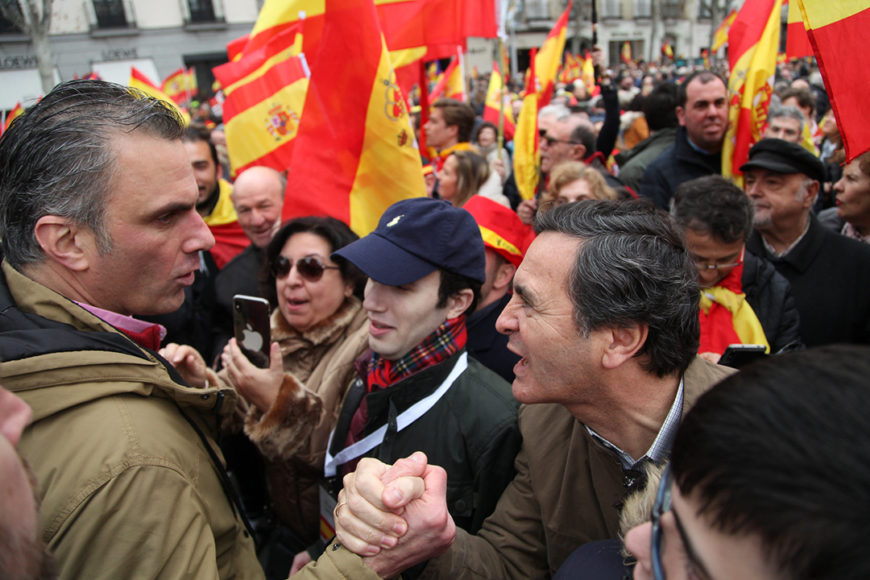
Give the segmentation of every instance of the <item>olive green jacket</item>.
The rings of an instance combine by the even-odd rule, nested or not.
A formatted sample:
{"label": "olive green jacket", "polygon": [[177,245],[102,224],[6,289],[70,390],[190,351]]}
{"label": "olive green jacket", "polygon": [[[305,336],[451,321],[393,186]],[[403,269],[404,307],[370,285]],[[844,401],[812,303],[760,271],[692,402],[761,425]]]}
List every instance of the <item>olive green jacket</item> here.
{"label": "olive green jacket", "polygon": [[264,577],[252,541],[224,487],[223,459],[214,439],[219,416],[234,409],[237,395],[229,388],[192,389],[155,354],[136,345],[116,329],[69,300],[15,271],[4,261],[0,283],[0,383],[26,401],[33,410],[33,421],[20,440],[19,451],[32,467],[39,482],[41,536],[57,559],[61,579],[174,578],[223,578],[256,579]]}

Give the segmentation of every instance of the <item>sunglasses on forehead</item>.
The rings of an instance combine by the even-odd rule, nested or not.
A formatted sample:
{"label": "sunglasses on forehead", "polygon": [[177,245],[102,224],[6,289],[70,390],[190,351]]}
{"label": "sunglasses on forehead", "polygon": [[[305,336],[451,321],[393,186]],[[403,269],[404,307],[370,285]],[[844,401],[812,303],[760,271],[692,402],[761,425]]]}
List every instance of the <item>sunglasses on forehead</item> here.
{"label": "sunglasses on forehead", "polygon": [[[324,264],[319,258],[312,256],[306,256],[296,261],[295,264],[298,274],[307,281],[311,282],[315,282],[320,280],[325,270],[330,269],[341,269],[337,266],[329,266]],[[293,261],[280,254],[273,262],[271,268],[272,274],[278,279],[286,277],[290,272],[294,265]]]}

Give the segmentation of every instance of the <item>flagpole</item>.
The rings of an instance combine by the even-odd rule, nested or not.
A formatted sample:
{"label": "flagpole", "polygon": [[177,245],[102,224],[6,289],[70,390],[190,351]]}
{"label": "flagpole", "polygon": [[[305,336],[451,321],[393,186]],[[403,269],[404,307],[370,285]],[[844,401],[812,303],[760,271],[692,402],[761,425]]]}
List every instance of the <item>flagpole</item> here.
{"label": "flagpole", "polygon": [[[594,53],[598,43],[598,34],[597,27],[598,21],[597,0],[591,0],[591,12],[592,40],[593,47],[592,48],[592,52]],[[594,67],[593,66],[594,73],[595,85],[599,84],[600,80],[599,72],[599,68],[596,63]]]}

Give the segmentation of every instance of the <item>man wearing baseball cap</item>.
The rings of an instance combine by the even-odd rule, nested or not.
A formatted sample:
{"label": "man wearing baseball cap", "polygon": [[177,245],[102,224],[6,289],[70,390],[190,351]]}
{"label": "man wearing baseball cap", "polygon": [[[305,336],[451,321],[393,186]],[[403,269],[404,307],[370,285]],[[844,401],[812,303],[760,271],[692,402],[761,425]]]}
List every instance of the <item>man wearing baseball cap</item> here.
{"label": "man wearing baseball cap", "polygon": [[473,216],[479,227],[485,248],[485,268],[486,278],[481,289],[481,297],[476,309],[468,318],[467,324],[468,332],[467,350],[471,356],[510,382],[514,379],[514,367],[521,357],[507,349],[508,336],[497,331],[494,323],[510,299],[513,277],[523,258],[526,249],[534,236],[532,229],[521,221],[515,212],[486,197],[475,195],[462,207]]}
{"label": "man wearing baseball cap", "polygon": [[749,160],[740,168],[744,173],[744,189],[754,205],[754,231],[746,245],[747,250],[772,262],[776,269],[790,282],[801,322],[801,336],[807,347],[838,342],[870,343],[870,301],[866,298],[870,283],[870,246],[841,236],[822,227],[810,211],[825,174],[821,161],[799,145],[779,139],[768,138],[761,141],[750,149]]}
{"label": "man wearing baseball cap", "polygon": [[[400,201],[386,210],[374,232],[334,253],[355,264],[370,277],[365,289],[364,309],[368,312],[370,353],[358,362],[359,375],[347,393],[327,451],[325,466],[326,477],[334,476],[331,491],[337,494],[343,475],[352,471],[361,457],[372,457],[391,462],[422,449],[431,463],[443,467],[448,475],[448,507],[458,526],[474,533],[494,508],[504,488],[514,476],[513,461],[521,443],[516,421],[517,405],[508,383],[466,354],[466,312],[473,312],[485,275],[484,245],[477,225],[470,213],[440,200],[417,198]],[[326,518],[331,510],[327,503],[321,507]]]}

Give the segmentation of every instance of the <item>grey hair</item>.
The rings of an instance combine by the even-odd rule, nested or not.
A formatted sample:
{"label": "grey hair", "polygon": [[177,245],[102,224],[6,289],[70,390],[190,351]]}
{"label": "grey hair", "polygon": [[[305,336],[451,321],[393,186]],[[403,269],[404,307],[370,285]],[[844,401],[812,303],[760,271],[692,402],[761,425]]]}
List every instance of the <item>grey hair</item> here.
{"label": "grey hair", "polygon": [[575,326],[583,335],[600,328],[617,328],[640,322],[648,326],[648,336],[637,356],[647,356],[643,369],[660,376],[683,372],[695,356],[699,343],[698,294],[697,274],[679,234],[664,213],[658,212],[647,203],[635,201],[623,202],[588,200],[557,207],[538,214],[535,231],[562,233],[582,240],[569,279],[569,290],[574,308]]}
{"label": "grey hair", "polygon": [[562,120],[570,116],[571,112],[565,105],[559,104],[548,104],[540,109],[538,113],[538,120],[548,116],[555,116],[557,120]]}
{"label": "grey hair", "polygon": [[139,132],[166,140],[180,140],[185,122],[174,108],[137,90],[120,85],[96,80],[73,80],[58,85],[38,103],[15,121],[0,139],[0,232],[3,236],[5,258],[15,268],[44,259],[44,253],[35,236],[36,222],[45,215],[56,215],[88,228],[95,234],[100,254],[111,252],[112,241],[105,227],[106,200],[115,170],[116,154],[110,142],[119,135]]}
{"label": "grey hair", "polygon": [[782,117],[796,119],[799,123],[799,133],[803,133],[805,122],[805,118],[802,112],[796,107],[792,105],[781,105],[777,107],[772,107],[768,115],[768,122],[772,119]]}

